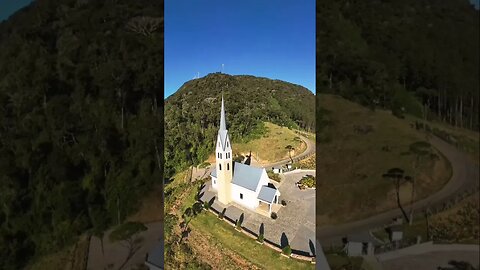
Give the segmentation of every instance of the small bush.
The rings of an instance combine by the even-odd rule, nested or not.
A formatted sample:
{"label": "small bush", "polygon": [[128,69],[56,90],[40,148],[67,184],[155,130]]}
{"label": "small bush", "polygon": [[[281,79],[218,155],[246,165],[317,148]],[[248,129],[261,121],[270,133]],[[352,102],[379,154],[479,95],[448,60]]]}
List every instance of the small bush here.
{"label": "small bush", "polygon": [[236,223],[235,227],[239,230],[241,230],[241,224],[240,220],[237,220]]}
{"label": "small bush", "polygon": [[280,176],[272,171],[270,170],[266,172],[268,173],[267,174],[269,178],[275,181],[280,182],[281,180]]}
{"label": "small bush", "polygon": [[275,220],[276,218],[277,220],[277,214],[274,212],[271,213],[271,218]]}
{"label": "small bush", "polygon": [[257,236],[257,241],[259,241],[261,243],[265,242],[264,241],[264,235],[263,234],[259,234],[258,238]]}
{"label": "small bush", "polygon": [[204,202],[204,209],[209,210],[210,206],[209,202],[205,201],[207,202]]}
{"label": "small bush", "polygon": [[290,256],[292,252],[291,247],[289,245],[285,246],[282,250],[283,254],[288,255],[286,256]]}
{"label": "small bush", "polygon": [[224,213],[223,212],[219,212],[218,217],[218,218],[223,219],[224,217]]}
{"label": "small bush", "polygon": [[288,205],[287,204],[285,200],[281,200],[281,204],[284,206]]}
{"label": "small bush", "polygon": [[307,175],[303,177],[299,182],[300,185],[305,187],[314,188],[316,185],[316,181],[314,176],[312,175]]}

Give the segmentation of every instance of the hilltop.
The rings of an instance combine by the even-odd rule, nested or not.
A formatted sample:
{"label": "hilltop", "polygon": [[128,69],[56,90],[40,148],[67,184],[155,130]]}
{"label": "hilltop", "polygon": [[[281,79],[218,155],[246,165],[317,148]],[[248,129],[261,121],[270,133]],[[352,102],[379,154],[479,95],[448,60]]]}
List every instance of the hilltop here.
{"label": "hilltop", "polygon": [[189,164],[198,164],[206,160],[213,150],[214,143],[218,128],[220,100],[223,93],[225,101],[228,127],[232,141],[239,143],[246,142],[256,138],[260,138],[266,131],[263,121],[291,128],[309,130],[314,130],[315,120],[315,95],[304,87],[283,81],[244,75],[233,76],[228,74],[214,73],[199,79],[195,79],[187,82],[175,93],[165,100],[165,171],[167,176],[186,168]]}

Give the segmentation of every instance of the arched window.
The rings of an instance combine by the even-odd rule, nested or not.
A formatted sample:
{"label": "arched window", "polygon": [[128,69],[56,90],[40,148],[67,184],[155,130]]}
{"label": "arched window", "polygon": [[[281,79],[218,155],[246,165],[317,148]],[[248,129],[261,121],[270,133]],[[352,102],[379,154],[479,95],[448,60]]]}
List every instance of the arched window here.
{"label": "arched window", "polygon": [[219,170],[221,170],[221,164],[219,164]]}
{"label": "arched window", "polygon": [[226,144],[227,148],[229,146],[229,142],[227,140]]}
{"label": "arched window", "polygon": [[222,154],[220,152],[219,156],[220,154],[220,159],[222,159]]}
{"label": "arched window", "polygon": [[227,163],[227,170],[229,170],[229,163]]}

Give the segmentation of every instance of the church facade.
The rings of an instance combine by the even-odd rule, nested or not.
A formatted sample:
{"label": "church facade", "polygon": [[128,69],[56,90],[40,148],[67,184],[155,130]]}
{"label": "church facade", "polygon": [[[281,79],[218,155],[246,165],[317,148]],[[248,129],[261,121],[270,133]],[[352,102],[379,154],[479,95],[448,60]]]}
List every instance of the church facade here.
{"label": "church facade", "polygon": [[265,169],[252,166],[238,162],[233,162],[232,155],[232,147],[226,126],[224,101],[222,96],[220,124],[216,142],[216,161],[215,168],[211,174],[212,187],[217,193],[217,198],[220,203],[227,205],[233,202],[247,208],[254,210],[259,207],[263,210],[267,211],[271,214],[272,205],[279,203],[280,192],[270,181]]}

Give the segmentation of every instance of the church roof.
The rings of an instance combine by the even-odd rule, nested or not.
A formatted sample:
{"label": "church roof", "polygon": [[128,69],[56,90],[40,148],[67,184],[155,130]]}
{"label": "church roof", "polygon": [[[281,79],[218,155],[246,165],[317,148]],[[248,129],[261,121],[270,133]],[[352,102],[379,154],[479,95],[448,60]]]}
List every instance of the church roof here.
{"label": "church roof", "polygon": [[276,189],[268,186],[262,186],[260,190],[259,194],[257,198],[264,201],[271,203],[273,203],[274,198],[277,191]]}
{"label": "church roof", "polygon": [[251,166],[236,162],[234,162],[233,178],[232,183],[241,187],[254,191],[256,191],[258,185],[260,181],[264,169]]}

